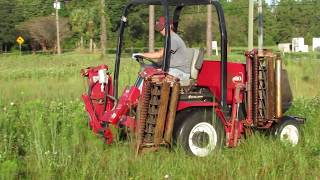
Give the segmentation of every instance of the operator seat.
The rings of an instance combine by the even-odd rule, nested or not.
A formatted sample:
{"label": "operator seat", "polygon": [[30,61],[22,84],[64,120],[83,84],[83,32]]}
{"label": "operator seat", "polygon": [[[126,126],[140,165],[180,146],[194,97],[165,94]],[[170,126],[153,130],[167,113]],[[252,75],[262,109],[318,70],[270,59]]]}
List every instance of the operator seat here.
{"label": "operator seat", "polygon": [[180,81],[181,86],[189,86],[193,84],[197,79],[198,77],[199,71],[201,68],[203,63],[204,57],[204,49],[202,48],[198,49],[192,48],[188,48],[189,53],[191,56],[190,75],[190,79],[188,80]]}

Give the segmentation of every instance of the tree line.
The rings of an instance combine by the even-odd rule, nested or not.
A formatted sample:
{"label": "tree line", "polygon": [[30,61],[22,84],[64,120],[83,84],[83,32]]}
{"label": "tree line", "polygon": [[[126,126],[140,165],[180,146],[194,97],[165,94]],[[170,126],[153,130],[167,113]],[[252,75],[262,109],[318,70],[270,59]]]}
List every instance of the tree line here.
{"label": "tree line", "polygon": [[[60,17],[60,35],[63,49],[89,49],[92,51],[101,47],[103,50],[103,44],[108,48],[115,48],[117,40],[117,32],[123,8],[128,0],[66,0],[61,2],[63,8],[59,11]],[[33,50],[54,51],[56,44],[55,21],[53,1],[43,0],[0,0],[0,52],[9,51],[17,47],[15,40],[20,35],[24,37],[26,41],[22,48],[25,50]],[[311,43],[312,37],[320,37],[320,12],[317,7],[320,7],[320,1],[316,0],[282,0],[275,5],[271,5],[264,4],[264,41],[265,45],[272,46],[282,42],[290,42],[292,37],[304,37],[307,44]],[[236,0],[229,2],[222,0],[221,2],[224,8],[228,30],[229,46],[247,46],[248,18],[248,0]],[[188,46],[205,46],[206,37],[207,9],[205,6],[194,6],[184,8],[179,26],[179,32],[186,42]],[[149,12],[148,7],[142,5],[133,9],[128,17],[128,25],[125,36],[125,47],[129,48],[148,47],[148,26]],[[213,11],[212,32],[213,40],[219,41],[219,35],[217,17]],[[255,12],[255,25],[254,42],[257,42],[258,20]],[[155,40],[155,46],[158,47],[162,45],[161,36],[156,33]],[[156,20],[162,13],[162,8],[156,5],[155,12]],[[103,41],[102,34],[106,34]],[[106,32],[102,31],[106,28]]]}

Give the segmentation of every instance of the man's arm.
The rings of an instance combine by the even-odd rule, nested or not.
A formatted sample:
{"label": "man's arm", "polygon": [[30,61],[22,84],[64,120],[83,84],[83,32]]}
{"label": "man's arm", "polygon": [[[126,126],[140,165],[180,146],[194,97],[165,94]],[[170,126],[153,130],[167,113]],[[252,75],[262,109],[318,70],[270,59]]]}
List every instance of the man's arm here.
{"label": "man's arm", "polygon": [[142,56],[147,58],[154,59],[161,61],[163,56],[163,53],[164,51],[162,47],[159,51],[146,53],[142,53]]}

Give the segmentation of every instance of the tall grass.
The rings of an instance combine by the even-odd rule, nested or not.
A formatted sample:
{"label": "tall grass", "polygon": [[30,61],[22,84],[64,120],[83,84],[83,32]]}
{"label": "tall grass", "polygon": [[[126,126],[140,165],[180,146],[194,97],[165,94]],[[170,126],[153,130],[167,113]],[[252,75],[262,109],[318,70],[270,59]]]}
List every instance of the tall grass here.
{"label": "tall grass", "polygon": [[[83,84],[79,72],[81,68],[105,63],[113,65],[113,56],[108,57],[107,62],[102,62],[98,56],[70,54],[66,54],[61,57],[51,56],[0,56],[0,179],[163,179],[167,178],[174,179],[320,179],[320,121],[319,74],[320,62],[312,60],[300,61],[292,61],[286,58],[286,68],[288,69],[295,99],[294,103],[288,114],[306,117],[307,121],[303,128],[304,135],[301,143],[296,147],[287,146],[272,138],[263,135],[257,134],[241,142],[240,146],[234,149],[225,149],[207,158],[197,158],[186,155],[178,146],[171,152],[163,148],[158,152],[135,157],[129,142],[117,142],[111,145],[105,145],[99,137],[91,133],[87,125],[87,116],[80,98]],[[121,70],[120,80],[121,90],[126,85],[134,82],[138,67],[137,63],[125,58]],[[233,58],[238,59],[238,55]]]}
{"label": "tall grass", "polygon": [[[92,66],[96,66],[100,64],[108,64],[112,73],[113,69],[114,61],[114,55],[108,56],[106,60],[102,61],[98,55],[88,55],[84,54],[80,55],[76,54],[65,54],[60,57],[54,56],[28,55],[30,56],[0,56],[0,92],[2,100],[8,102],[15,100],[21,100],[66,98],[69,99],[79,98],[79,96],[84,89],[83,80],[80,75],[80,70]],[[134,82],[140,66],[135,61],[128,58],[124,58],[120,69],[119,84],[119,89],[122,90],[125,86]]]}

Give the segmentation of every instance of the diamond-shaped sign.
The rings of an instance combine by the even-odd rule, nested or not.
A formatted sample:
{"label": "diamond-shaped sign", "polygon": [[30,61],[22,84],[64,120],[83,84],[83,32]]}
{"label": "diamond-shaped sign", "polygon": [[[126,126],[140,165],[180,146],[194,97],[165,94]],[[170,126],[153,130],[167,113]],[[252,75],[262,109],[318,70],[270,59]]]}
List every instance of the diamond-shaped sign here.
{"label": "diamond-shaped sign", "polygon": [[16,42],[20,45],[24,43],[24,41],[23,37],[19,36],[16,40]]}

